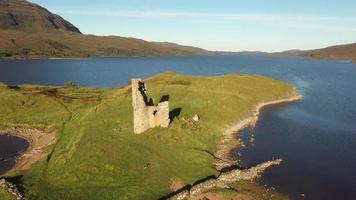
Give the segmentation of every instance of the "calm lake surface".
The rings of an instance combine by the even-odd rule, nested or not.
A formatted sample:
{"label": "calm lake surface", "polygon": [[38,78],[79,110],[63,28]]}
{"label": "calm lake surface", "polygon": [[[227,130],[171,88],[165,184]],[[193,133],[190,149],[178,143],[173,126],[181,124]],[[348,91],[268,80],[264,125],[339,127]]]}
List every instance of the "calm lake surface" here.
{"label": "calm lake surface", "polygon": [[[356,65],[345,61],[332,61],[310,60],[302,58],[286,57],[246,56],[214,56],[210,57],[176,57],[96,58],[80,60],[42,60],[20,61],[0,61],[0,81],[12,85],[29,83],[33,84],[62,85],[67,81],[74,81],[81,86],[90,87],[114,87],[126,85],[132,77],[147,77],[163,71],[172,71],[195,75],[217,75],[231,72],[263,75],[286,81],[294,84],[305,99],[299,102],[265,108],[254,130],[246,129],[242,135],[247,147],[241,150],[232,151],[233,156],[241,155],[244,165],[248,166],[274,158],[284,158],[282,166],[272,168],[265,173],[262,178],[263,183],[277,188],[281,191],[292,196],[297,199],[310,199],[317,200],[340,199],[347,200],[356,199]],[[253,134],[254,142],[250,142]],[[4,146],[0,145],[0,151]]]}
{"label": "calm lake surface", "polygon": [[24,139],[17,137],[5,135],[0,135],[0,175],[4,174],[5,172],[9,170],[15,165],[15,161],[16,157],[22,154],[22,152],[25,152],[29,146],[29,143]]}

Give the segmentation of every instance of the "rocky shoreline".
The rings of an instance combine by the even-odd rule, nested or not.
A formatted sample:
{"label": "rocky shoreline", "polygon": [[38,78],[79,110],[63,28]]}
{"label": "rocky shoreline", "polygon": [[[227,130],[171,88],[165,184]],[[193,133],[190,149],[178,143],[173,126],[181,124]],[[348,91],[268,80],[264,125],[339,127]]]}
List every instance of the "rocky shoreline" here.
{"label": "rocky shoreline", "polygon": [[[247,169],[241,169],[236,161],[231,158],[229,153],[234,148],[239,145],[235,138],[236,134],[239,134],[241,130],[250,126],[254,126],[258,120],[258,117],[262,108],[269,105],[291,102],[299,100],[304,97],[295,91],[287,97],[280,99],[259,103],[251,115],[227,127],[223,133],[223,137],[218,146],[215,156],[218,160],[215,164],[217,170],[221,172],[218,176],[211,177],[213,178],[198,180],[198,184],[188,185],[160,199],[178,200],[189,199],[192,197],[198,196],[215,188],[229,188],[229,185],[241,180],[246,180],[251,181],[258,177],[268,168],[275,165],[280,165],[283,159],[278,159],[265,162]],[[242,146],[241,141],[240,144]]]}
{"label": "rocky shoreline", "polygon": [[284,103],[292,102],[297,101],[303,99],[303,96],[295,91],[287,97],[280,99],[259,103],[254,110],[251,115],[228,126],[223,131],[223,136],[222,140],[218,143],[216,154],[215,152],[215,157],[219,158],[215,164],[216,168],[219,169],[229,166],[233,164],[236,164],[236,160],[233,160],[230,155],[231,150],[239,146],[243,146],[242,142],[236,140],[236,135],[240,133],[244,129],[248,127],[254,127],[259,118],[259,115],[262,108],[266,106]]}
{"label": "rocky shoreline", "polygon": [[16,159],[16,163],[14,167],[4,175],[16,174],[21,173],[27,170],[37,161],[47,155],[45,148],[50,145],[55,143],[56,139],[56,133],[55,129],[43,128],[30,128],[8,127],[0,127],[0,135],[10,135],[22,138],[28,141],[29,145],[28,149],[21,155]]}

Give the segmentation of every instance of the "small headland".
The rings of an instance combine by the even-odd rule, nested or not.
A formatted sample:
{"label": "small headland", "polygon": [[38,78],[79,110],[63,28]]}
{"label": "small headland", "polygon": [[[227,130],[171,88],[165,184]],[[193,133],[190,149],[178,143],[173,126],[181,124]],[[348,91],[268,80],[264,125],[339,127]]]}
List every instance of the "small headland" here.
{"label": "small headland", "polygon": [[[170,123],[167,128],[154,127],[137,136],[134,131],[131,87],[99,89],[95,88],[81,88],[71,84],[61,87],[26,85],[11,87],[0,84],[0,122],[4,127],[2,132],[24,137],[31,145],[27,152],[20,158],[14,173],[21,171],[27,161],[20,161],[28,155],[32,158],[45,156],[47,151],[51,152],[47,159],[41,159],[20,178],[25,198],[42,200],[47,199],[103,199],[156,199],[175,191],[170,186],[173,180],[180,180],[182,186],[191,184],[194,191],[207,187],[211,193],[209,185],[204,185],[205,181],[210,180],[212,185],[223,182],[229,185],[226,177],[238,177],[230,180],[246,180],[242,174],[251,174],[247,177],[257,177],[266,168],[275,164],[280,164],[280,159],[245,169],[241,169],[236,163],[229,163],[228,167],[223,167],[219,170],[215,163],[225,159],[218,154],[221,140],[233,143],[236,129],[230,127],[253,115],[261,103],[290,98],[296,93],[293,85],[269,78],[253,75],[230,74],[219,76],[201,77],[170,73],[162,73],[145,80],[150,91],[149,98],[158,100],[164,96],[169,96],[169,113]],[[244,184],[239,181],[233,186],[239,190],[228,196],[244,194]],[[54,146],[45,147],[52,141],[49,133],[57,129],[57,139]],[[53,129],[35,128],[36,127],[53,127]],[[39,138],[47,138],[43,143]],[[226,146],[233,148],[237,145]]]}

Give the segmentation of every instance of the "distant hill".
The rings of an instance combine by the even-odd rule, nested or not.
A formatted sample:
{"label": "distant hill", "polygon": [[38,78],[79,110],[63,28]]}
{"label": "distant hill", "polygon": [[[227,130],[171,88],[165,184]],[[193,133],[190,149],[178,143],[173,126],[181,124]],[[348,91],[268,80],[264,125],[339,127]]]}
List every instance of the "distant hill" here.
{"label": "distant hill", "polygon": [[179,44],[167,42],[153,42],[153,43],[157,44],[161,47],[163,47],[175,49],[182,51],[189,52],[191,52],[196,55],[212,55],[213,53],[213,52],[206,50],[202,48],[190,46],[179,45]]}
{"label": "distant hill", "polygon": [[149,42],[138,39],[114,36],[105,36],[85,35],[69,32],[60,32],[40,33],[30,34],[22,31],[4,30],[0,30],[0,34],[2,37],[0,39],[0,58],[1,56],[8,58],[49,58],[53,57],[57,58],[66,57],[78,57],[101,56],[165,56],[174,55],[178,56],[187,55],[207,55],[211,53],[202,49],[177,45],[171,46],[167,46],[163,43]]}
{"label": "distant hill", "polygon": [[61,17],[50,12],[44,8],[38,5],[29,2],[25,0],[0,0],[0,29],[15,30],[30,32],[35,32],[55,30],[60,30],[69,31],[73,32],[80,33],[79,29]]}
{"label": "distant hill", "polygon": [[352,43],[354,44],[349,44],[334,46],[329,47],[320,49],[305,51],[300,52],[299,55],[301,56],[314,58],[323,59],[332,59],[345,60],[349,60],[355,62],[356,62],[356,43]]}
{"label": "distant hill", "polygon": [[322,59],[341,60],[349,60],[353,62],[356,62],[356,43],[352,43],[354,44],[349,44],[333,46],[328,47],[319,49],[309,50],[303,50],[295,49],[279,52],[268,53],[266,52],[248,52],[250,51],[242,52],[219,52],[220,54],[223,53],[229,55],[259,55],[280,56],[300,56],[308,58]]}
{"label": "distant hill", "polygon": [[172,55],[176,56],[181,55],[211,55],[213,53],[203,49],[171,43],[150,42],[139,39],[115,36],[105,36],[85,35],[81,34],[80,30],[69,22],[57,15],[36,4],[23,0],[0,0],[0,58],[11,59],[65,57],[111,56],[165,56]]}

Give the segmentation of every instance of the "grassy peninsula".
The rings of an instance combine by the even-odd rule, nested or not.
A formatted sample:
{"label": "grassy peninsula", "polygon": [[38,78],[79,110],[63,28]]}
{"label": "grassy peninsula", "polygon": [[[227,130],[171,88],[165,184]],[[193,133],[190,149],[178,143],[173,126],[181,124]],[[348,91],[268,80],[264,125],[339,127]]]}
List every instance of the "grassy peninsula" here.
{"label": "grassy peninsula", "polygon": [[[232,74],[213,77],[197,77],[172,73],[163,73],[145,80],[151,97],[158,102],[161,96],[169,94],[170,108],[174,120],[167,129],[155,128],[137,136],[133,132],[131,86],[109,89],[79,88],[72,85],[61,87],[26,85],[11,87],[0,85],[0,125],[6,127],[32,127],[56,129],[56,143],[46,148],[48,156],[35,163],[23,176],[18,176],[18,183],[24,190],[25,196],[31,199],[41,200],[48,199],[54,200],[64,199],[68,200],[91,199],[157,199],[170,192],[170,186],[173,180],[180,180],[186,184],[190,184],[197,180],[217,172],[214,168],[214,157],[209,153],[214,153],[227,125],[246,118],[254,112],[259,103],[288,98],[296,94],[294,86],[280,81],[260,76]],[[196,113],[202,118],[197,122],[191,119]],[[8,175],[15,176],[20,174],[16,171],[10,171]]]}

